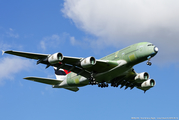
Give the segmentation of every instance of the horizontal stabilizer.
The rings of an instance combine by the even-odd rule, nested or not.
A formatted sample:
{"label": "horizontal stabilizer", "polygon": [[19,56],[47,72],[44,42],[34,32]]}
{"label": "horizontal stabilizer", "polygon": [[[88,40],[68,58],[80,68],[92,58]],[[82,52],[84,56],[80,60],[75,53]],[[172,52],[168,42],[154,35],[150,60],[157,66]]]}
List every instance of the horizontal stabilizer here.
{"label": "horizontal stabilizer", "polygon": [[23,78],[29,80],[43,83],[47,84],[52,85],[60,84],[62,81],[63,80],[52,79],[46,78],[32,77],[25,77],[27,78]]}

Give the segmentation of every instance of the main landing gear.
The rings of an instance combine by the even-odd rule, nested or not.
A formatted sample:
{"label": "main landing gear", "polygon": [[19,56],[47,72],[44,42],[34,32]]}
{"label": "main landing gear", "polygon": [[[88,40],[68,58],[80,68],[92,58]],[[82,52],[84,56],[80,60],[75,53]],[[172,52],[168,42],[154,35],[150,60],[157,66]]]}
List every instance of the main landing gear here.
{"label": "main landing gear", "polygon": [[147,65],[151,66],[152,64],[150,61],[152,57],[150,56],[146,59],[148,59],[147,64]]}
{"label": "main landing gear", "polygon": [[98,86],[99,87],[103,88],[108,87],[108,84],[106,83],[102,83],[98,84]]}
{"label": "main landing gear", "polygon": [[96,82],[94,77],[93,74],[94,73],[91,73],[91,77],[89,79],[90,82],[88,83],[91,85],[95,85],[99,83],[97,82]]}
{"label": "main landing gear", "polygon": [[91,77],[89,79],[89,84],[92,85],[99,85],[97,86],[103,88],[108,87],[108,84],[104,82],[102,83],[100,83],[96,82],[95,77],[94,79],[93,73],[91,73]]}
{"label": "main landing gear", "polygon": [[94,77],[93,80],[88,83],[91,85],[99,85],[97,86],[103,88],[108,87],[108,84],[106,83],[99,83],[94,80]]}
{"label": "main landing gear", "polygon": [[90,85],[94,85],[98,84],[98,81],[97,83],[94,77],[90,77],[92,78],[89,78],[89,83]]}

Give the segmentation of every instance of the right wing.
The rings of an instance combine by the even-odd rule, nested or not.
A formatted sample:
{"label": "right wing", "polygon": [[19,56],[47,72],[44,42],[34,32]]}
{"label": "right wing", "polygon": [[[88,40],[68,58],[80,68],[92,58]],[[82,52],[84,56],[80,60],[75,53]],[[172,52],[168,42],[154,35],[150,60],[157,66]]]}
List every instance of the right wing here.
{"label": "right wing", "polygon": [[36,60],[45,58],[49,56],[49,54],[45,54],[33,53],[27,52],[15,51],[9,50],[11,51],[3,51],[3,53],[6,53],[18,56],[32,59],[36,59]]}
{"label": "right wing", "polygon": [[50,66],[56,66],[54,67],[65,69],[73,72],[77,74],[77,75],[81,75],[87,78],[91,77],[91,73],[95,73],[96,74],[100,73],[105,72],[112,69],[116,67],[120,64],[120,65],[123,63],[119,63],[115,61],[101,60],[96,60],[96,64],[90,67],[86,68],[82,67],[80,63],[86,58],[77,57],[73,57],[63,56],[63,60],[58,62],[54,64],[49,63],[48,59],[49,59],[50,56],[52,59],[52,60],[57,56],[52,56],[56,54],[43,54],[33,53],[27,52],[15,51],[9,50],[11,51],[3,51],[3,53],[6,53],[22,57],[38,60],[37,63],[37,64],[42,63],[42,64],[46,64],[47,66],[46,68]]}

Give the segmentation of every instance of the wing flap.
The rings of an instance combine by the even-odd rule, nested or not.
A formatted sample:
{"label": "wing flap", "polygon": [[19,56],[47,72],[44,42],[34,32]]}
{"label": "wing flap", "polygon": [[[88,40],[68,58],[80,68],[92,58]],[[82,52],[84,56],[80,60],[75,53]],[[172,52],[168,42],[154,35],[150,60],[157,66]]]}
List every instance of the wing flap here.
{"label": "wing flap", "polygon": [[32,77],[28,77],[24,78],[24,79],[33,81],[47,84],[52,85],[60,84],[62,81],[63,80],[52,79],[46,78]]}

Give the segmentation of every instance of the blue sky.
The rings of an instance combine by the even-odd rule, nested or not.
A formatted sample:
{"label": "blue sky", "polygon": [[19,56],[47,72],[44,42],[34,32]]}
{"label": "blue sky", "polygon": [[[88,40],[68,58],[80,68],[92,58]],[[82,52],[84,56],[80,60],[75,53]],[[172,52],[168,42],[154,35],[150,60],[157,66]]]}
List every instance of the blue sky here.
{"label": "blue sky", "polygon": [[165,0],[147,0],[131,1],[115,0],[111,1],[105,0],[79,0],[51,1],[47,0],[41,1],[35,1],[25,0],[27,1],[0,0],[0,50],[14,50],[31,52],[52,54],[56,52],[61,52],[64,56],[84,57],[93,56],[98,59],[102,57],[132,44],[145,41],[155,43],[159,48],[159,52],[156,57],[152,59],[153,66],[149,67],[145,62],[134,67],[135,71],[139,73],[145,71],[149,73],[151,78],[155,79],[157,85],[148,91],[144,95],[143,91],[134,88],[133,90],[108,87],[102,89],[95,86],[87,86],[83,87],[76,93],[63,89],[54,89],[48,85],[25,80],[23,78],[29,76],[37,76],[42,77],[55,78],[53,68],[45,69],[45,65],[36,65],[36,61],[13,56],[5,54],[0,56],[0,119],[5,120],[21,120],[42,119],[46,120],[53,119],[69,120],[74,119],[83,119],[87,120],[96,119],[103,119],[105,120],[112,119],[116,120],[121,119],[131,119],[131,117],[179,117],[179,100],[178,93],[179,89],[178,72],[179,68],[178,61],[179,26],[178,1],[174,0],[169,1]]}

